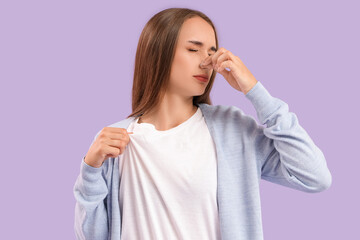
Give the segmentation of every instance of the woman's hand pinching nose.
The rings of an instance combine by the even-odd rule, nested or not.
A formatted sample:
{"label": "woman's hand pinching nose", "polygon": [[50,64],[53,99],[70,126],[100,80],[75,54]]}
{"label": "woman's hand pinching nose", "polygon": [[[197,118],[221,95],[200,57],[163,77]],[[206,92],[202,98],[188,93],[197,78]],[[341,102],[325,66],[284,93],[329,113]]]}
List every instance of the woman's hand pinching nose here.
{"label": "woman's hand pinching nose", "polygon": [[216,53],[204,59],[202,63],[203,66],[213,68],[217,72],[224,76],[224,77],[231,86],[237,90],[242,92],[245,94],[253,88],[256,85],[257,81],[256,79],[246,66],[244,64],[239,57],[235,55],[232,52],[222,47],[216,51]]}
{"label": "woman's hand pinching nose", "polygon": [[214,64],[209,64],[212,63],[211,58],[211,56],[210,56],[206,58],[200,63],[201,68],[202,67],[210,68],[214,68]]}

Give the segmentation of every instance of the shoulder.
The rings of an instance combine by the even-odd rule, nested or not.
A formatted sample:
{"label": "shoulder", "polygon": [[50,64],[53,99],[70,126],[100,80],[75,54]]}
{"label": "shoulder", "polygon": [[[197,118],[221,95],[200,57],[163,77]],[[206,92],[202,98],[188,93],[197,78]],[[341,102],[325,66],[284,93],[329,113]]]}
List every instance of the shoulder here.
{"label": "shoulder", "polygon": [[198,106],[200,106],[204,116],[206,122],[212,131],[217,133],[222,134],[226,133],[226,135],[234,136],[255,136],[262,132],[262,126],[258,124],[258,123],[253,116],[246,114],[243,110],[238,107],[234,106],[220,105],[210,105],[202,103]]}
{"label": "shoulder", "polygon": [[134,117],[128,117],[130,118],[123,119],[117,122],[111,124],[106,127],[126,128],[127,128],[130,123],[136,118]]}
{"label": "shoulder", "polygon": [[[123,119],[119,121],[106,126],[107,127],[124,128],[126,129],[129,125],[135,118],[136,117],[128,117],[130,118]],[[97,133],[96,132],[95,139],[96,139],[98,135],[99,135],[102,130],[101,128]]]}
{"label": "shoulder", "polygon": [[256,121],[254,117],[245,113],[244,112],[243,110],[236,106],[228,105],[211,105],[204,103],[200,103],[199,106],[203,112],[204,116],[213,121],[217,121],[230,123],[232,122],[237,123],[241,122],[256,123]]}

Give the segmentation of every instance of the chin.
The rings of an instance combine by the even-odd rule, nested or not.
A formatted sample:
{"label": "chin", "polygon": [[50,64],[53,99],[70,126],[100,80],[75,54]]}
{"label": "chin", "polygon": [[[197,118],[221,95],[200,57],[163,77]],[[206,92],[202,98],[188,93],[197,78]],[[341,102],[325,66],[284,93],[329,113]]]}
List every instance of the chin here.
{"label": "chin", "polygon": [[193,93],[193,96],[200,96],[204,94],[205,92],[205,87],[202,91],[198,91]]}

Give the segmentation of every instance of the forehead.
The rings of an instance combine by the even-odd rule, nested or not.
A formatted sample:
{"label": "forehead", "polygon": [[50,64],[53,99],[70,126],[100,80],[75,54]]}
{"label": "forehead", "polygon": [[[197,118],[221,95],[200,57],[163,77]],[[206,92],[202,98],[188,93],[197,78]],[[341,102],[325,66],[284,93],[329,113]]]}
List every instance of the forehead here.
{"label": "forehead", "polygon": [[192,43],[187,43],[188,40],[195,40],[203,42],[207,45],[216,46],[215,34],[213,29],[211,25],[210,24],[200,17],[194,17],[184,21],[179,34],[179,42],[182,44],[190,44]]}

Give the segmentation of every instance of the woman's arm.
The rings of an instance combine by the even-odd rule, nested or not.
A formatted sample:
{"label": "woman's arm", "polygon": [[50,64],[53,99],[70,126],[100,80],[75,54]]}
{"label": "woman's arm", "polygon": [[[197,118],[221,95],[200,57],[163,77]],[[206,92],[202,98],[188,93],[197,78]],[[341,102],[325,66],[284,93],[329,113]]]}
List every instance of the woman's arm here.
{"label": "woman's arm", "polygon": [[[105,166],[105,164],[99,168],[92,167],[84,162],[85,156],[81,162],[80,173],[76,181],[73,189],[75,198],[76,199],[75,214],[74,228],[77,239],[86,240],[94,239],[99,240],[103,240],[108,239],[108,220],[106,204],[106,200],[108,193],[108,188],[103,174]],[[94,142],[98,134],[97,133],[93,141]]]}
{"label": "woman's arm", "polygon": [[328,189],[332,182],[332,177],[327,165],[324,155],[320,149],[316,146],[305,130],[301,127],[295,114],[289,111],[288,104],[277,98],[271,96],[259,81],[245,96],[252,102],[257,112],[257,115],[262,124],[266,124],[266,128],[260,125],[254,124],[255,132],[255,148],[261,161],[261,178],[268,181],[306,192],[319,192]]}

